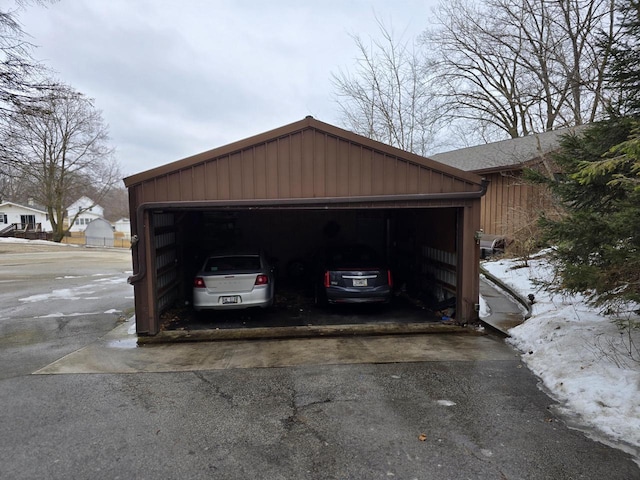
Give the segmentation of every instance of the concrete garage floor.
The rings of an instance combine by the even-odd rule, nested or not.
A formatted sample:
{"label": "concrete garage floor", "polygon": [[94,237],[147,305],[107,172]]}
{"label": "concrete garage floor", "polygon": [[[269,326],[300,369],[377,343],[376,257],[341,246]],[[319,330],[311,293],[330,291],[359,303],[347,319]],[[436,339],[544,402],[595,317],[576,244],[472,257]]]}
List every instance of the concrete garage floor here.
{"label": "concrete garage floor", "polygon": [[450,311],[446,309],[436,312],[427,308],[419,302],[405,297],[396,297],[391,305],[372,304],[368,305],[335,305],[323,306],[315,305],[312,298],[306,292],[287,287],[279,290],[276,304],[272,309],[266,310],[259,309],[195,312],[189,307],[171,310],[163,315],[160,334],[152,336],[141,336],[138,343],[143,344],[188,341],[202,341],[236,339],[290,338],[310,336],[393,334],[409,333],[468,332],[467,328],[459,327],[454,320],[446,316]]}

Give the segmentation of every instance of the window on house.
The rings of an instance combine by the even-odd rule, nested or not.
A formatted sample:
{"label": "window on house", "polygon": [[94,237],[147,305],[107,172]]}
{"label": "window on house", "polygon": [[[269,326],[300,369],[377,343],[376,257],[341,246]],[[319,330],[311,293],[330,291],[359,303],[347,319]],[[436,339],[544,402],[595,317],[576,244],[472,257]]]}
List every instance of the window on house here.
{"label": "window on house", "polygon": [[4,224],[8,223],[7,215],[2,213],[0,213],[0,223],[4,223]]}
{"label": "window on house", "polygon": [[35,228],[36,220],[36,219],[35,215],[21,215],[21,224],[31,229]]}

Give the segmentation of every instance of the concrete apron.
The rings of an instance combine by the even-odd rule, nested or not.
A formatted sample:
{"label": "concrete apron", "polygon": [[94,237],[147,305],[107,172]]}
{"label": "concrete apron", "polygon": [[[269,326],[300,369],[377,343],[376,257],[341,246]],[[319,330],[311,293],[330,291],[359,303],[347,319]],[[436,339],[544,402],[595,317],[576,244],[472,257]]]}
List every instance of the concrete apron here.
{"label": "concrete apron", "polygon": [[[287,367],[301,365],[451,361],[511,360],[514,353],[495,337],[484,335],[484,330],[436,322],[414,323],[388,323],[345,325],[320,325],[193,330],[170,330],[151,337],[137,337],[135,333],[135,321],[134,317],[97,341],[33,373],[39,374],[122,373],[191,371],[245,368]],[[488,282],[483,278],[481,282],[481,292],[491,311],[490,316],[481,320],[485,325],[508,336],[508,329],[524,321],[526,315],[519,303],[505,296],[502,288]]]}
{"label": "concrete apron", "polygon": [[474,334],[473,330],[456,327],[447,331],[466,332],[467,334],[443,334],[441,330],[434,334],[394,334],[331,336],[305,338],[269,339],[253,340],[249,339],[151,344],[138,344],[133,320],[119,326],[100,340],[66,356],[34,373],[39,374],[124,373],[194,371],[239,368],[285,367],[304,365],[413,362],[434,361],[469,361],[502,360],[513,359],[513,352],[493,336]]}

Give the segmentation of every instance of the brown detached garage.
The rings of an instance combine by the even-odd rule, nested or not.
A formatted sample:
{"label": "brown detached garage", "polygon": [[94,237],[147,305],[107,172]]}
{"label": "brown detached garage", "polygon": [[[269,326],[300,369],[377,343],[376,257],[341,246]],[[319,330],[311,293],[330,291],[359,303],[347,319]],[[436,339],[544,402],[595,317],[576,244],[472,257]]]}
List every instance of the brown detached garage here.
{"label": "brown detached garage", "polygon": [[284,266],[331,242],[356,242],[369,244],[384,254],[394,270],[396,287],[419,298],[428,298],[435,302],[455,301],[457,322],[466,324],[477,320],[479,292],[479,257],[480,199],[487,189],[481,177],[375,141],[308,117],[295,123],[128,177],[124,180],[129,193],[133,243],[133,274],[128,281],[134,285],[136,326],[138,335],[154,335],[160,331],[160,315],[168,309],[190,303],[192,278],[204,256],[216,248],[253,244],[264,248]]}

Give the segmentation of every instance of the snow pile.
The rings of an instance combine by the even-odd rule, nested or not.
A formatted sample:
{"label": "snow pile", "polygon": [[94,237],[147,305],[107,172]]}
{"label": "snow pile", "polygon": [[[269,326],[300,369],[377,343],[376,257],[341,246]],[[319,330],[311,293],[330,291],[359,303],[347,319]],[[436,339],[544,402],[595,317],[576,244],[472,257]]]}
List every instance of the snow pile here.
{"label": "snow pile", "polygon": [[[540,378],[545,388],[562,404],[562,413],[577,417],[580,424],[600,432],[612,440],[631,446],[630,452],[640,453],[640,351],[640,332],[636,329],[630,338],[628,331],[619,329],[611,317],[605,316],[592,307],[588,306],[580,296],[564,296],[548,292],[540,282],[553,280],[553,271],[543,252],[524,266],[521,260],[498,260],[483,263],[485,268],[524,297],[532,293],[535,297],[532,316],[521,325],[510,330],[509,342],[523,353],[522,358],[531,371]],[[630,348],[635,354],[633,358],[629,355]]]}

